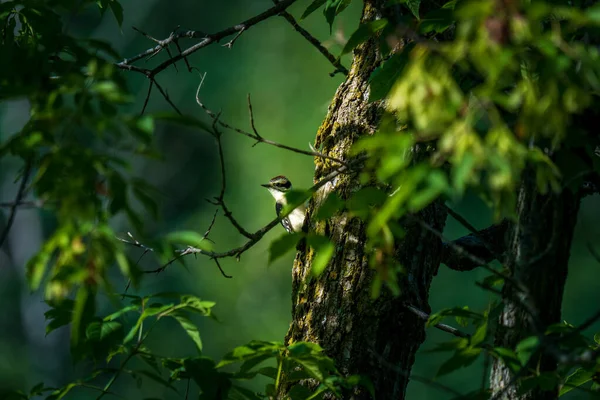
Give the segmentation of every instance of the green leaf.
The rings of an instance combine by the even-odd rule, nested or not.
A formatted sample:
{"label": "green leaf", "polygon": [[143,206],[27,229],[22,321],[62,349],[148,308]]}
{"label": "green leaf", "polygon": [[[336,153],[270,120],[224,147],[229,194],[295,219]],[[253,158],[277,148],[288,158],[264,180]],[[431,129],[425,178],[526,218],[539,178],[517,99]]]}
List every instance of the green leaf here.
{"label": "green leaf", "polygon": [[460,162],[456,165],[454,165],[451,171],[453,184],[454,188],[458,193],[458,195],[462,195],[466,188],[468,182],[472,179],[475,165],[475,156],[471,153],[467,152],[460,160]]}
{"label": "green leaf", "polygon": [[192,231],[179,231],[168,234],[165,239],[171,243],[182,244],[193,247],[198,248],[205,251],[212,251],[213,247],[211,242],[202,235],[196,232]]}
{"label": "green leaf", "polygon": [[332,27],[335,17],[348,7],[352,0],[327,0],[323,12],[328,23],[330,27],[330,34],[332,31]]}
{"label": "green leaf", "polygon": [[526,365],[534,351],[538,348],[539,344],[539,338],[536,336],[531,336],[520,341],[517,345],[515,349],[518,357],[522,365]]}
{"label": "green leaf", "polygon": [[416,212],[424,208],[436,199],[448,189],[448,183],[445,174],[439,170],[433,170],[427,175],[425,188],[420,189],[409,198],[408,205],[409,212]]}
{"label": "green leaf", "polygon": [[[455,316],[455,319],[459,325],[463,327],[467,327],[469,323],[469,318],[468,318],[464,316],[457,316],[459,315]],[[469,308],[468,306],[464,306],[463,309],[468,310],[469,310]]]}
{"label": "green leaf", "polygon": [[355,48],[366,41],[385,28],[388,24],[388,19],[378,19],[380,20],[371,21],[360,25],[354,33],[350,37],[346,43],[340,55],[348,54]]}
{"label": "green leaf", "polygon": [[313,343],[299,342],[301,343],[295,343],[288,348],[290,352],[289,359],[301,365],[308,374],[313,378],[323,382],[330,372],[336,371],[333,360],[325,356],[320,352],[315,351],[312,347]]}
{"label": "green leaf", "polygon": [[77,387],[77,384],[73,383],[70,383],[52,392],[46,399],[47,400],[59,400],[65,397],[73,388]]}
{"label": "green leaf", "polygon": [[388,197],[384,191],[375,187],[369,186],[360,189],[355,193],[352,196],[347,202],[348,210],[357,215],[363,217],[368,217],[371,208],[380,206],[385,202]]}
{"label": "green leaf", "polygon": [[448,360],[441,365],[435,377],[440,377],[447,374],[452,372],[460,368],[465,367],[473,363],[477,358],[481,352],[481,349],[469,347],[458,351]]}
{"label": "green leaf", "polygon": [[45,319],[49,321],[46,327],[46,335],[47,335],[57,328],[64,326],[70,323],[71,321],[74,304],[74,301],[70,299],[66,299],[56,304],[52,305],[52,308],[44,313]]}
{"label": "green leaf", "polygon": [[264,398],[258,395],[250,390],[237,385],[233,385],[230,391],[230,395],[229,400],[260,400]]}
{"label": "green leaf", "polygon": [[331,218],[335,213],[339,211],[344,207],[345,203],[335,192],[331,192],[327,197],[318,209],[314,217],[318,220],[325,220]]}
{"label": "green leaf", "polygon": [[283,256],[296,247],[297,243],[304,237],[304,234],[299,232],[294,232],[289,234],[287,233],[283,235],[277,239],[271,242],[269,249],[269,258],[268,263],[270,264],[274,261]]}
{"label": "green leaf", "polygon": [[303,13],[300,19],[301,20],[305,19],[307,17],[322,6],[324,5],[327,0],[314,0],[306,9]]}
{"label": "green leaf", "polygon": [[213,314],[211,310],[215,305],[217,303],[210,301],[204,301],[195,296],[189,295],[181,296],[181,304],[184,305],[186,310],[197,312],[205,316],[209,316]]}
{"label": "green leaf", "polygon": [[71,344],[72,348],[76,348],[79,344],[80,339],[83,335],[83,330],[88,320],[92,318],[95,313],[95,300],[94,295],[88,287],[82,286],[77,292],[74,304],[71,325]]}
{"label": "green leaf", "polygon": [[441,33],[448,29],[455,21],[454,16],[453,10],[448,8],[437,9],[426,14],[420,22],[418,31],[423,34],[430,33],[430,32]]}
{"label": "green leaf", "polygon": [[198,329],[192,321],[185,316],[179,313],[176,313],[169,316],[173,317],[178,322],[192,340],[201,354],[202,351],[202,343]]}
{"label": "green leaf", "polygon": [[282,212],[287,215],[294,209],[306,202],[310,198],[313,193],[308,190],[300,190],[292,189],[285,194],[287,202],[286,206],[283,207]]}
{"label": "green leaf", "polygon": [[259,372],[250,372],[251,369],[267,360],[271,358],[275,358],[273,353],[267,353],[269,354],[264,354],[260,356],[244,361],[240,367],[239,374],[245,375],[258,373]]}
{"label": "green leaf", "polygon": [[185,359],[184,363],[185,369],[200,388],[202,392],[198,400],[215,400],[228,399],[228,393],[232,385],[229,374],[217,371],[214,361],[207,357],[199,357],[191,359]]}
{"label": "green leaf", "polygon": [[96,342],[100,342],[117,335],[122,332],[123,326],[119,322],[113,321],[101,321],[99,322],[93,322],[88,325],[86,331],[86,335],[87,339]]}
{"label": "green leaf", "polygon": [[254,340],[245,345],[234,348],[231,352],[227,353],[219,363],[216,368],[219,368],[232,363],[238,362],[242,362],[253,359],[261,358],[261,362],[268,358],[277,356],[284,348],[283,344],[276,342],[258,341]]}
{"label": "green leaf", "polygon": [[123,9],[120,3],[116,0],[112,0],[109,4],[111,10],[116,19],[119,26],[120,27],[122,26],[123,18]]}
{"label": "green leaf", "polygon": [[587,369],[579,368],[570,375],[567,378],[564,385],[559,392],[559,396],[563,396],[563,395],[580,386],[590,381],[593,377],[596,372],[592,369]]}
{"label": "green leaf", "polygon": [[50,255],[51,250],[47,243],[38,254],[37,254],[27,262],[26,271],[26,275],[28,279],[29,286],[31,291],[37,290],[39,287],[45,274],[47,265],[50,260],[51,254]]}
{"label": "green leaf", "polygon": [[159,314],[166,316],[171,312],[176,310],[175,305],[171,304],[166,305],[158,304],[154,304],[145,308],[133,327],[131,328],[129,332],[123,340],[124,344],[134,339],[137,334],[141,328],[143,323],[146,318]]}
{"label": "green leaf", "polygon": [[426,324],[427,328],[433,326],[441,322],[444,318],[449,316],[460,317],[466,319],[470,319],[475,321],[479,321],[485,318],[482,314],[469,310],[466,308],[455,307],[453,308],[447,308],[431,314]]}
{"label": "green leaf", "polygon": [[112,321],[118,318],[124,314],[133,311],[139,310],[139,306],[137,305],[131,305],[123,308],[103,318],[104,321]]}
{"label": "green leaf", "polygon": [[472,346],[476,346],[480,344],[485,340],[487,333],[487,326],[488,328],[487,320],[485,320],[478,326],[475,332],[471,337],[471,342],[470,342]]}
{"label": "green leaf", "polygon": [[507,367],[514,373],[517,373],[521,369],[522,365],[517,356],[515,352],[510,349],[502,347],[495,347],[493,350],[493,354],[498,358],[502,360]]}
{"label": "green leaf", "polygon": [[370,85],[369,102],[373,102],[385,98],[389,93],[395,82],[399,79],[408,63],[410,54],[415,45],[411,43],[404,47],[401,51],[395,53],[381,66],[374,70],[369,79]]}
{"label": "green leaf", "polygon": [[405,0],[405,3],[407,7],[416,18],[418,21],[420,18],[419,11],[421,0]]}
{"label": "green leaf", "polygon": [[335,247],[331,241],[325,236],[311,234],[307,238],[307,243],[314,249],[315,253],[312,261],[311,272],[314,276],[318,277],[324,271],[335,252]]}

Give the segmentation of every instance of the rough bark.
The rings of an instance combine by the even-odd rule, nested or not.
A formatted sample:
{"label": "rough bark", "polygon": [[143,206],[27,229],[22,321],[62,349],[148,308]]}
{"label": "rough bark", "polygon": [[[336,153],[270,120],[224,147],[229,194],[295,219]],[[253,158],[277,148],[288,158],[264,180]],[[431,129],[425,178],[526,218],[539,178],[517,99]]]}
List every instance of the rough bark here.
{"label": "rough bark", "polygon": [[[377,300],[371,297],[371,288],[377,272],[368,265],[370,255],[365,248],[366,242],[365,223],[342,212],[327,221],[313,221],[312,215],[315,208],[329,193],[334,192],[346,199],[361,186],[356,176],[339,175],[314,196],[308,211],[309,231],[327,235],[336,246],[335,255],[319,279],[309,276],[314,253],[309,247],[301,245],[293,266],[293,321],[286,337],[287,345],[299,341],[318,342],[343,374],[360,374],[368,377],[374,383],[377,399],[403,399],[416,352],[425,337],[424,321],[403,307],[405,302],[429,313],[428,294],[431,281],[439,265],[442,248],[441,240],[412,219],[403,224],[407,236],[395,247],[394,255],[405,270],[399,277],[402,295],[395,297],[384,288]],[[317,134],[316,147],[321,147],[326,154],[340,158],[347,158],[350,147],[361,136],[374,134],[380,118],[380,105],[368,103],[369,91],[368,80],[379,59],[375,44],[371,40],[355,50],[354,61],[346,80],[339,88],[329,108],[328,113]],[[416,216],[437,230],[442,231],[447,212],[437,203],[422,211]],[[375,19],[383,7],[384,0],[364,1],[362,21]],[[332,166],[328,161],[316,160],[315,183],[331,171]],[[343,398],[370,399],[367,390],[358,389]],[[283,378],[278,398],[284,398],[290,387]],[[315,382],[303,382],[310,387]]]}
{"label": "rough bark", "polygon": [[[559,194],[552,193],[543,195],[537,190],[534,173],[527,170],[520,188],[517,206],[518,222],[512,226],[507,250],[506,265],[515,281],[525,287],[525,294],[514,285],[506,283],[503,292],[505,305],[496,334],[495,345],[513,348],[524,338],[542,333],[547,326],[561,321],[561,307],[571,245],[579,207],[579,197],[567,189]],[[501,361],[494,361],[491,374],[491,390],[497,394],[503,392],[501,399],[537,400],[558,398],[558,389],[547,391],[536,389],[526,394],[518,395],[518,385],[513,382],[514,378],[506,366]],[[547,348],[541,352],[541,358],[536,357],[533,367],[539,366],[539,372],[556,370],[556,359]]]}

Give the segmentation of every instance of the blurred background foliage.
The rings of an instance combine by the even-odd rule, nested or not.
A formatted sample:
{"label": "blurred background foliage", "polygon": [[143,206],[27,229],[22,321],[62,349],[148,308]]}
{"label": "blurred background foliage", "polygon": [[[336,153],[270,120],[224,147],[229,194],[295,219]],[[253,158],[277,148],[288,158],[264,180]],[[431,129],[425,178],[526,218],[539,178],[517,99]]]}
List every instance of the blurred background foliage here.
{"label": "blurred background foliage", "polygon": [[[200,97],[209,108],[222,111],[222,119],[235,126],[249,127],[246,94],[251,92],[258,131],[266,138],[307,150],[343,76],[329,77],[333,67],[281,18],[272,18],[244,33],[230,50],[215,44],[189,57],[189,62],[207,75]],[[283,232],[279,226],[237,261],[228,258],[220,264],[234,279],[224,279],[213,263],[201,257],[186,259],[186,268],[176,263],[162,273],[145,275],[135,293],[142,295],[164,291],[188,293],[217,303],[213,310],[219,320],[197,319],[206,355],[217,359],[234,347],[254,339],[282,341],[291,319],[291,254],[268,266],[268,245]],[[42,380],[49,386],[60,386],[81,375],[81,365],[73,365],[69,355],[69,329],[62,327],[45,337],[44,312],[48,310],[43,293],[30,293],[25,276],[25,265],[57,225],[52,213],[34,208],[19,210],[10,235],[0,255],[0,389],[28,389]],[[215,208],[203,199],[219,195],[220,175],[215,138],[196,130],[159,122],[153,140],[162,157],[153,160],[130,153],[131,176],[143,177],[158,188],[159,218],[155,219],[136,202],[132,206],[140,212],[148,238],[179,230],[204,231],[212,219]],[[97,8],[89,7],[79,13],[64,13],[65,30],[76,37],[103,39],[112,44],[122,57],[129,57],[155,45],[129,27],[134,26],[157,38],[166,38],[175,27],[215,32],[252,16],[273,5],[267,0],[190,1],[132,0],[124,3],[122,28],[112,15],[100,16]],[[252,232],[275,217],[271,197],[260,185],[275,175],[286,174],[298,188],[312,186],[313,158],[260,144],[252,148],[253,141],[228,131],[223,137],[228,183],[226,201],[240,223]],[[585,246],[600,241],[600,202],[597,196],[584,199],[573,246],[563,310],[564,320],[577,325],[597,309],[598,299],[598,265]],[[473,284],[487,274],[483,271],[456,273],[442,267],[432,286],[430,299],[432,310],[465,305],[483,312],[491,296]],[[320,12],[309,17],[301,24],[326,44],[334,54],[339,54],[350,34],[357,28],[361,2],[355,2],[335,20],[332,35]],[[172,66],[157,77],[181,112],[205,118],[193,98],[200,79],[197,73],[187,73],[181,63],[176,71]],[[194,351],[194,345],[173,321],[159,324],[146,343],[158,353],[182,357]],[[6,141],[10,134],[21,129],[29,117],[30,105],[25,100],[11,100],[0,103],[0,142]],[[122,377],[112,389],[126,398],[179,398],[176,394],[146,379],[140,391],[137,381]],[[479,229],[492,223],[492,211],[469,191],[462,200],[452,206]],[[0,159],[0,201],[13,201],[19,184],[14,179],[21,166],[16,158],[4,157]],[[478,363],[441,378],[440,382],[465,392],[479,388],[482,365]],[[245,241],[220,214],[210,236],[223,251],[241,244]],[[119,72],[136,98],[129,111],[141,111],[149,82],[139,74]],[[412,373],[429,378],[447,356],[437,353],[419,354]],[[429,386],[412,380],[407,398],[436,399],[452,397]],[[109,225],[122,236],[134,230],[122,213],[110,218]],[[448,338],[445,333],[430,329],[423,351]],[[165,100],[155,92],[148,103],[147,112],[168,109]],[[450,218],[445,233],[451,239],[468,233]],[[99,297],[98,314],[105,315],[114,309],[108,298]],[[114,270],[109,277],[116,289],[127,284]],[[160,266],[147,255],[139,263],[143,270]],[[307,5],[301,1],[288,11],[298,16]],[[74,398],[96,398],[96,393],[79,390]],[[134,261],[143,252],[138,248],[126,248]],[[569,398],[582,396],[574,390]],[[262,382],[252,382],[258,390]],[[598,324],[589,331],[599,331]]]}

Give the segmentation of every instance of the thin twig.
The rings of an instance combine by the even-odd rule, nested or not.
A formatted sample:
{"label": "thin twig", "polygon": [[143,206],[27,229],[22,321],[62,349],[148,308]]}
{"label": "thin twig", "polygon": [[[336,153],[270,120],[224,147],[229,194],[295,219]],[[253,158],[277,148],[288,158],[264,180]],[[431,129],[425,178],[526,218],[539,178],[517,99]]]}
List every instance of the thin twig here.
{"label": "thin twig", "polygon": [[216,264],[222,275],[226,278],[232,278],[232,276],[226,274],[222,268],[217,258],[212,259],[214,260]]}
{"label": "thin twig", "polygon": [[14,207],[27,208],[39,208],[43,207],[46,203],[43,201],[38,199],[38,200],[25,201],[15,202],[14,201],[8,202],[0,202],[0,208],[10,208]]}
{"label": "thin twig", "polygon": [[[205,106],[199,98],[199,93],[204,81],[206,73],[202,75],[202,77],[197,89],[196,96],[196,102],[213,120],[217,120],[217,124],[223,127],[253,139],[260,143],[264,143],[276,147],[291,151],[297,153],[330,160],[345,166],[346,162],[340,159],[321,153],[299,149],[272,141],[264,138],[260,135],[256,133],[250,133],[239,128],[234,127],[217,118],[217,114]],[[253,109],[250,102],[249,109],[251,123],[254,132],[257,132],[254,123]]]}
{"label": "thin twig", "polygon": [[10,208],[9,215],[6,226],[0,235],[0,249],[6,239],[14,221],[17,209],[24,195],[26,186],[32,169],[32,159],[26,160],[26,162],[20,185],[18,189],[17,194],[15,200]]}
{"label": "thin twig", "polygon": [[[323,44],[306,30],[300,26],[296,20],[291,14],[286,11],[284,11],[279,14],[283,17],[290,23],[290,25],[322,54],[327,58],[327,60],[337,69],[330,75],[332,76],[339,72],[345,75],[349,73],[348,69],[342,65],[340,59],[335,57]],[[275,4],[279,4],[279,0],[272,0]]]}
{"label": "thin twig", "polygon": [[226,47],[230,49],[232,48],[234,44],[241,35],[246,29],[246,28],[244,25],[239,31],[233,38],[232,40],[231,40],[222,46],[225,47]]}
{"label": "thin twig", "polygon": [[[439,323],[434,325],[434,327],[442,331],[444,331],[458,337],[465,338],[470,338],[470,335],[455,328],[451,326],[446,324]],[[426,313],[418,309],[411,305],[405,304],[404,307],[422,319],[426,321],[431,317]]]}
{"label": "thin twig", "polygon": [[[217,42],[229,36],[236,34],[242,30],[246,30],[263,21],[284,11],[297,0],[285,0],[253,17],[239,24],[235,25],[213,34],[207,35],[199,31],[189,31],[178,33],[173,33],[160,44],[137,55],[124,60],[115,64],[118,68],[142,73],[149,77],[153,77],[173,64],[195,52],[201,49]],[[175,56],[163,62],[152,69],[144,69],[131,65],[131,64],[160,50],[166,46],[183,38],[203,38],[201,41],[189,47]]]}
{"label": "thin twig", "polygon": [[250,122],[253,132],[255,136],[262,139],[261,135],[258,132],[255,126],[253,110],[250,93],[248,93],[247,96],[247,100],[249,112],[249,116]]}
{"label": "thin twig", "polygon": [[147,94],[145,98],[144,102],[140,115],[143,115],[145,111],[148,104],[149,100],[152,90],[154,84],[154,80],[150,80],[149,82],[149,86]]}
{"label": "thin twig", "polygon": [[252,234],[242,227],[238,222],[233,216],[232,212],[228,209],[225,203],[224,197],[227,183],[226,178],[226,173],[223,149],[221,138],[221,134],[216,128],[216,124],[218,120],[218,116],[214,121],[213,126],[214,133],[217,142],[220,165],[221,173],[221,188],[219,196],[215,198],[215,201],[211,203],[222,207],[225,217],[228,218],[232,225],[237,229],[239,233],[248,238],[252,238]]}
{"label": "thin twig", "polygon": [[159,90],[165,99],[171,106],[179,115],[183,115],[181,111],[175,105],[171,100],[168,94],[158,83],[155,78],[151,77],[149,77]]}

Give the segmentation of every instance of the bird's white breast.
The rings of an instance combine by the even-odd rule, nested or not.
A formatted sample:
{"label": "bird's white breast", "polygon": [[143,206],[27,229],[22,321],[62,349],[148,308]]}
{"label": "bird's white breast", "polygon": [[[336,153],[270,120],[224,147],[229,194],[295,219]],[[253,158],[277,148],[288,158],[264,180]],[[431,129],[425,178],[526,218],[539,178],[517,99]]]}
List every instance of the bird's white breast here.
{"label": "bird's white breast", "polygon": [[301,231],[305,216],[305,207],[303,206],[299,206],[290,213],[288,217],[290,221],[293,231],[297,232]]}

